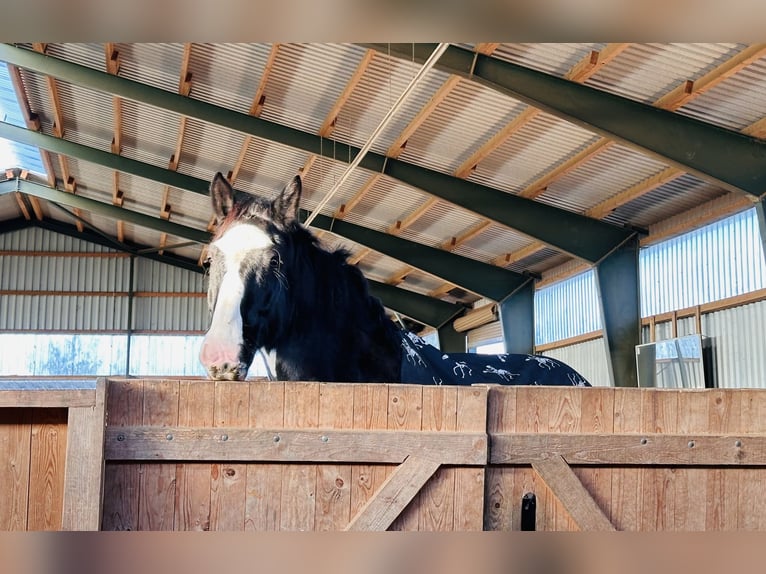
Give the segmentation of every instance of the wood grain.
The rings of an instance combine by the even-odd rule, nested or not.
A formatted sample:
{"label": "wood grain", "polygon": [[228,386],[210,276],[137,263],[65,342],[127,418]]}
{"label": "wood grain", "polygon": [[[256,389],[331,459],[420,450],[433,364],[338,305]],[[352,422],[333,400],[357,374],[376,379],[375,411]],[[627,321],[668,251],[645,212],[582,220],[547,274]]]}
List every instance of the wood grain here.
{"label": "wood grain", "polygon": [[17,409],[1,408],[0,413],[0,494],[0,531],[22,531],[27,530],[27,524],[29,493],[32,417],[32,409]]}
{"label": "wood grain", "polygon": [[[282,475],[282,465],[274,464],[248,464],[245,518],[245,530],[274,531],[279,530],[281,522]],[[258,429],[283,426],[285,399],[285,387],[283,382],[251,382],[250,388],[249,423],[251,428]]]}
{"label": "wood grain", "polygon": [[[206,463],[193,463],[189,462],[176,465],[176,482],[174,523],[174,529],[180,531],[198,530],[207,531],[210,527],[211,482],[212,466]],[[179,381],[179,400],[178,425],[212,427],[214,423],[215,381]],[[186,460],[195,460],[192,456]]]}
{"label": "wood grain", "polygon": [[[107,462],[105,466],[104,481],[104,499],[101,529],[107,531],[131,531],[139,529],[140,471],[140,464],[133,462],[122,463],[118,462],[111,463]],[[139,379],[127,379],[123,380],[108,380],[106,392],[106,414],[108,426],[113,429],[133,425],[141,425],[143,421],[143,399],[144,381]]]}
{"label": "wood grain", "polygon": [[[244,531],[245,520],[247,473],[247,466],[243,464],[222,463],[211,465],[210,502],[210,531]],[[215,384],[214,423],[216,427],[248,427],[249,421],[250,385],[239,381],[217,381]],[[227,441],[221,437],[222,445]]]}
{"label": "wood grain", "polygon": [[[454,512],[453,527],[455,531],[481,531],[483,527],[484,507],[485,466],[480,467],[454,468],[455,478]],[[486,431],[487,425],[487,408],[488,392],[487,387],[478,386],[474,387],[457,387],[457,405],[456,432],[479,432]],[[484,453],[488,458],[488,443],[484,448]]]}
{"label": "wood grain", "polygon": [[[314,530],[321,531],[339,531],[345,528],[351,517],[351,490],[352,478],[350,465],[321,464],[317,466],[315,519]],[[327,383],[320,386],[319,397],[318,425],[320,429],[352,429],[354,420],[353,387],[342,383]],[[320,437],[320,444],[325,444]]]}
{"label": "wood grain", "polygon": [[[400,431],[413,430],[420,430],[422,423],[423,387],[414,385],[392,385],[389,391],[388,416],[388,429]],[[390,530],[397,530],[416,531],[418,526],[417,500],[413,505],[406,507],[401,514],[390,526]]]}
{"label": "wood grain", "polygon": [[27,530],[60,530],[61,520],[63,508],[64,471],[66,452],[66,427],[67,409],[46,408],[34,410],[32,417],[29,497],[30,503]]}
{"label": "wood grain", "polygon": [[[140,475],[139,530],[170,531],[174,529],[176,486],[176,472],[175,465],[159,464],[142,464],[139,469]],[[168,380],[145,380],[143,391],[143,424],[159,427],[178,425],[179,389],[178,381]]]}

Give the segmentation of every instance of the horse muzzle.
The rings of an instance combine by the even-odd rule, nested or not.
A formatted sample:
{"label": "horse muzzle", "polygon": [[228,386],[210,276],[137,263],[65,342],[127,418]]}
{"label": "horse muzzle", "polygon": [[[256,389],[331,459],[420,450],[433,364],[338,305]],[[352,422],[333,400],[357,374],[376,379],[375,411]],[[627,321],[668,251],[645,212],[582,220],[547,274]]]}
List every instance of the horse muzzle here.
{"label": "horse muzzle", "polygon": [[244,362],[239,358],[239,345],[227,345],[213,339],[206,337],[202,345],[200,352],[200,360],[207,371],[209,378],[216,380],[245,380],[249,368],[249,364]]}

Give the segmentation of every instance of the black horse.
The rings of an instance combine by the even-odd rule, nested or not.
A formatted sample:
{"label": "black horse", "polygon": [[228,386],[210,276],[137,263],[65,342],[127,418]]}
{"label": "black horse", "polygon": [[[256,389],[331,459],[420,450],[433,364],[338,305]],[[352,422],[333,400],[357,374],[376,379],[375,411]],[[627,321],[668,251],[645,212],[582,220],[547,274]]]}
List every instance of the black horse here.
{"label": "black horse", "polygon": [[357,267],[347,262],[348,252],[342,249],[330,252],[320,247],[317,238],[298,221],[302,180],[296,176],[272,202],[235,191],[219,172],[211,182],[210,193],[219,228],[209,247],[209,274],[208,301],[213,317],[200,352],[201,361],[212,379],[244,379],[258,349],[276,353],[276,377],[281,380],[453,384],[489,383],[590,386],[580,374],[556,359],[532,355],[481,355],[465,353],[443,353],[413,334],[400,329],[388,318],[380,301],[369,294],[366,279]]}

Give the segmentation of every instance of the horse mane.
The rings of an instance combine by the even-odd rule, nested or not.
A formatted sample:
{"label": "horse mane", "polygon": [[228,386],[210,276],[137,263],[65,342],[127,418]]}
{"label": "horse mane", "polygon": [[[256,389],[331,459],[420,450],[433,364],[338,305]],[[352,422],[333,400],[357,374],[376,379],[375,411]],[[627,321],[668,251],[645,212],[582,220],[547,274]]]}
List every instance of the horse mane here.
{"label": "horse mane", "polygon": [[297,222],[291,222],[283,233],[279,233],[280,249],[290,260],[284,267],[291,304],[287,306],[288,315],[282,318],[284,327],[276,344],[282,374],[300,378],[303,372],[313,379],[342,381],[351,380],[374,380],[391,382],[398,380],[401,350],[397,328],[387,316],[381,302],[369,293],[367,280],[357,266],[348,263],[349,252],[344,247],[330,251],[322,247],[317,237]]}

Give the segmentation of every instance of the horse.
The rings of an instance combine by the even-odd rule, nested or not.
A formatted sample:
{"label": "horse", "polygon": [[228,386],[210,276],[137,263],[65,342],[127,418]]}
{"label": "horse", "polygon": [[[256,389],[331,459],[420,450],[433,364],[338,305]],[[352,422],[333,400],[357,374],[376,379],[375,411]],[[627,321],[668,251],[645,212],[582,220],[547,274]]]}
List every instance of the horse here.
{"label": "horse", "polygon": [[210,378],[217,380],[244,380],[257,351],[262,350],[276,354],[276,378],[283,381],[370,382],[434,384],[498,383],[516,385],[591,385],[577,371],[555,359],[538,355],[443,353],[415,334],[399,327],[388,317],[381,301],[369,293],[367,280],[357,266],[348,262],[349,251],[343,249],[327,250],[320,245],[318,238],[300,222],[301,177],[295,176],[272,201],[235,190],[219,172],[210,183],[210,196],[217,227],[208,249],[208,305],[212,317],[201,347],[200,359]]}

